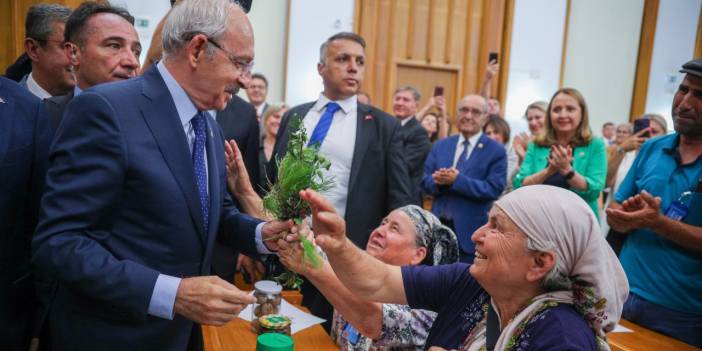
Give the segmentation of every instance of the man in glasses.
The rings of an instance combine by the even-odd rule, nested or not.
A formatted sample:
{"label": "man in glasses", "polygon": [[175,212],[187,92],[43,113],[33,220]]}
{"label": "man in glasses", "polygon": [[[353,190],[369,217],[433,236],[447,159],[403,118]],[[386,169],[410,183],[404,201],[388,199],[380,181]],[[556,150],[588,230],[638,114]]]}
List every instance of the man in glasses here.
{"label": "man in glasses", "polygon": [[58,288],[50,316],[54,349],[66,350],[202,350],[201,324],[223,325],[233,319],[254,298],[216,276],[209,276],[213,242],[218,240],[253,256],[277,249],[275,242],[268,239],[290,229],[291,222],[263,222],[238,212],[226,191],[224,149],[221,131],[208,111],[223,109],[247,72],[254,57],[252,28],[242,9],[225,0],[188,0],[174,7],[163,29],[163,59],[138,78],[95,86],[75,97],[68,105],[53,145],[41,218],[33,243],[33,263],[41,270],[52,274],[58,279]]}
{"label": "man in glasses", "polygon": [[75,84],[75,80],[70,63],[63,50],[65,24],[71,13],[70,9],[64,6],[56,4],[36,4],[29,8],[26,18],[26,37],[24,42],[25,52],[31,63],[31,71],[21,79],[20,84],[41,99],[63,95],[69,92]]}
{"label": "man in glasses", "polygon": [[432,212],[440,218],[443,223],[455,230],[460,246],[460,261],[465,262],[472,262],[475,254],[475,249],[470,237],[474,231],[487,222],[488,214],[493,202],[503,191],[506,184],[507,157],[504,147],[486,136],[481,131],[488,112],[488,104],[484,97],[477,95],[467,95],[460,101],[458,107],[457,126],[460,133],[436,142],[426,161],[422,186],[423,190],[434,197]]}

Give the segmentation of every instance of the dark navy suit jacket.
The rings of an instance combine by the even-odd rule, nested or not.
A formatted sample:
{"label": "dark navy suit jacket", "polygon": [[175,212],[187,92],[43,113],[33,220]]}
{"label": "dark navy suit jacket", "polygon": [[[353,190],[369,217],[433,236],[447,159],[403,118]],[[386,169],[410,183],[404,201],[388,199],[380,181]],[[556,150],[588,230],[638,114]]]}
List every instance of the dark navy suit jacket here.
{"label": "dark navy suit jacket", "polygon": [[472,149],[468,162],[463,164],[455,181],[451,186],[439,186],[432,180],[432,174],[438,169],[452,167],[459,136],[455,135],[441,140],[435,144],[426,161],[422,183],[422,188],[426,193],[434,196],[432,211],[436,216],[453,219],[460,247],[467,254],[473,253],[475,249],[470,237],[475,230],[487,222],[488,214],[494,200],[498,198],[503,191],[506,184],[506,172],[507,166],[506,153],[503,146],[483,134],[478,140],[478,144]]}
{"label": "dark navy suit jacket", "polygon": [[181,277],[204,275],[209,273],[212,247],[216,238],[256,257],[254,231],[259,221],[236,211],[226,190],[223,137],[215,121],[208,114],[207,155],[210,208],[209,231],[205,232],[189,145],[171,96],[155,65],[142,76],[127,81],[98,85],[73,98],[68,105],[52,146],[46,187],[39,224],[32,245],[36,267],[58,279],[59,287],[50,315],[54,349],[63,350],[185,350],[196,324],[178,315],[171,321],[146,314],[158,273]]}
{"label": "dark navy suit jacket", "polygon": [[46,170],[48,152],[51,136],[48,120],[43,106],[38,98],[13,81],[0,76],[0,346],[3,350],[27,350],[33,322],[38,322],[34,315],[36,303],[30,264],[30,242],[36,225],[40,199]]}

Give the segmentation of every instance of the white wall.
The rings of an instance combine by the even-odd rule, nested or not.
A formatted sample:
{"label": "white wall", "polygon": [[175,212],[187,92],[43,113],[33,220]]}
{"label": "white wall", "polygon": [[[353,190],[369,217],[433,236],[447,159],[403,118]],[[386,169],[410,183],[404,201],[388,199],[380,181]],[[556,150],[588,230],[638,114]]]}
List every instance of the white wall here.
{"label": "white wall", "polygon": [[[287,21],[288,0],[254,0],[248,16],[254,30],[255,50],[255,57],[253,71],[264,74],[269,82],[268,96],[267,100],[271,103],[283,102],[284,92],[285,45]],[[245,98],[245,92],[240,93]]]}
{"label": "white wall", "polygon": [[685,75],[678,72],[682,65],[693,58],[696,31],[699,19],[701,0],[660,0],[654,44],[645,111],[649,113],[657,113],[663,115],[668,122],[668,128],[670,132],[673,127],[671,116],[671,111],[673,96]]}
{"label": "white wall", "polygon": [[564,86],[576,88],[584,95],[589,109],[590,125],[594,132],[599,135],[604,122],[622,123],[628,121],[630,110],[637,59],[644,0],[572,0],[571,6],[564,76]]}
{"label": "white wall", "polygon": [[330,36],[341,31],[351,31],[353,27],[353,20],[354,0],[290,0],[291,5],[290,12],[288,37],[286,93],[286,102],[291,105],[316,100],[323,87],[321,78],[318,74],[316,66],[319,59],[319,47]]}
{"label": "white wall", "polygon": [[135,19],[135,26],[143,49],[140,58],[142,65],[145,59],[147,51],[150,45],[152,36],[155,28],[159,22],[171,8],[169,0],[109,0],[112,5],[120,6],[126,8]]}
{"label": "white wall", "polygon": [[505,112],[505,117],[510,124],[512,131],[512,135],[528,130],[526,122],[523,116],[526,106],[535,101],[540,100],[548,101],[553,93],[558,89],[562,51],[562,46],[566,12],[566,0],[518,0],[515,4],[511,46],[510,53],[511,57],[508,69],[508,81]]}

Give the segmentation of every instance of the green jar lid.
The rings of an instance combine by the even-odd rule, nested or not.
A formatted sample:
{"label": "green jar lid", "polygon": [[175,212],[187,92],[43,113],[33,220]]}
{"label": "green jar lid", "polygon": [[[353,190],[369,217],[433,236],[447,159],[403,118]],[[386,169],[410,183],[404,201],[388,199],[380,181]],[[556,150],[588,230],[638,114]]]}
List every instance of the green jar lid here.
{"label": "green jar lid", "polygon": [[289,336],[283,334],[273,333],[265,333],[258,336],[257,340],[257,344],[256,351],[294,351],[294,343],[293,339]]}

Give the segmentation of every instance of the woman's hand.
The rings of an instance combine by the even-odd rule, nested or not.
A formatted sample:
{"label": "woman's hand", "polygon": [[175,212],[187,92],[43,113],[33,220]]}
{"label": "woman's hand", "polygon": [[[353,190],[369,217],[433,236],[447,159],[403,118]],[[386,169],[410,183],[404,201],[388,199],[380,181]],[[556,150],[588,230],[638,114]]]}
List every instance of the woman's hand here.
{"label": "woman's hand", "polygon": [[308,189],[300,192],[300,196],[304,201],[308,202],[312,210],[312,219],[316,242],[327,254],[337,253],[343,250],[347,242],[344,219],[337,214],[334,208],[328,201],[315,191]]}
{"label": "woman's hand", "polygon": [[519,159],[520,164],[524,159],[528,145],[531,140],[531,138],[528,134],[524,133],[520,133],[513,138],[513,146],[516,153]]}
{"label": "woman's hand", "polygon": [[548,162],[550,166],[563,175],[566,174],[572,170],[572,163],[573,159],[572,154],[572,148],[569,146],[565,147],[557,144],[551,147],[551,149]]}
{"label": "woman's hand", "polygon": [[644,137],[643,138],[643,134],[649,132],[649,128],[646,128],[631,136],[625,139],[619,146],[626,152],[640,149],[641,145],[648,139]]}
{"label": "woman's hand", "polygon": [[225,156],[227,176],[227,183],[228,189],[235,197],[246,196],[255,193],[251,184],[249,176],[244,164],[242,155],[235,141],[234,140],[225,141]]}

